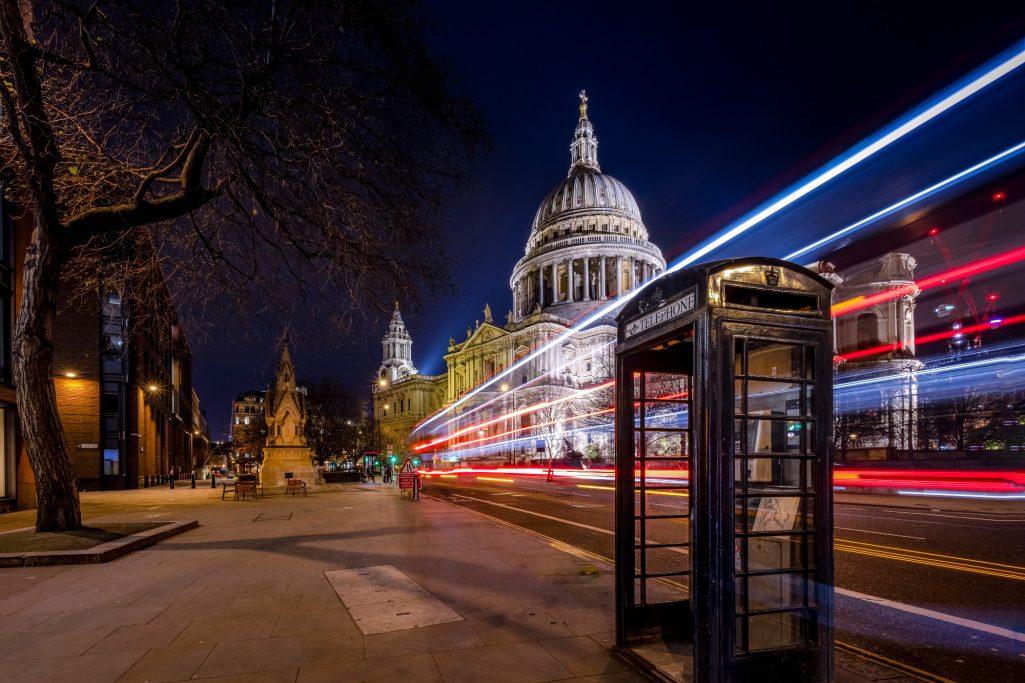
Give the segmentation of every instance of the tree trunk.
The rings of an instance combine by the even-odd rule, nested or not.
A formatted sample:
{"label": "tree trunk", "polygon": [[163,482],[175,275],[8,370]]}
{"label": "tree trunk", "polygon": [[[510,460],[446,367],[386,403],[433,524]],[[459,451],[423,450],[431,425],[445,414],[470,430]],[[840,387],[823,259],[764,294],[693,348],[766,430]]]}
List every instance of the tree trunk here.
{"label": "tree trunk", "polygon": [[82,525],[75,474],[65,440],[57,407],[53,375],[53,330],[59,286],[59,275],[62,258],[54,251],[59,251],[37,223],[25,261],[23,293],[13,341],[13,367],[17,396],[17,405],[22,434],[36,481],[37,491],[37,531],[60,531],[74,529]]}

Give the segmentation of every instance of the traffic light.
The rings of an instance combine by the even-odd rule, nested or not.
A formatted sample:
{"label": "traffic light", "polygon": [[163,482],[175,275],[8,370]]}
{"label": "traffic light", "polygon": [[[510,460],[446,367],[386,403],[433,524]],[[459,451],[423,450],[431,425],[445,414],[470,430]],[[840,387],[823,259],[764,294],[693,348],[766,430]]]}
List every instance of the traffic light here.
{"label": "traffic light", "polygon": [[412,462],[414,465],[415,466],[419,466],[420,462],[420,459],[418,458],[414,458],[413,457]]}

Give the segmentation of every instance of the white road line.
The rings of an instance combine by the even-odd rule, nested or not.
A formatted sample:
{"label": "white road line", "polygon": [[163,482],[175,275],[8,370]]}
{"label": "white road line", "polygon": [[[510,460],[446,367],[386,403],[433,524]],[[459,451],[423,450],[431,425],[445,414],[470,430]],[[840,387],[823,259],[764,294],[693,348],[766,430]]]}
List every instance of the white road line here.
{"label": "white road line", "polygon": [[[996,518],[972,516],[958,515],[940,514],[932,512],[922,512],[907,510],[896,510],[884,509],[881,511],[897,514],[919,515],[923,516],[949,518],[957,519],[963,521],[986,521],[1010,523],[1020,523],[1024,520],[1020,518]],[[965,513],[969,515],[976,513]]]}
{"label": "white road line", "polygon": [[[842,596],[925,617],[1020,642],[1025,642],[1025,634],[1008,629],[894,601],[837,587],[835,587],[835,593]],[[576,522],[499,503],[456,494],[451,495],[455,498],[460,498],[504,508],[610,535],[616,535],[612,531]],[[681,549],[672,549],[678,552],[687,552]],[[561,544],[562,542],[555,539],[550,539]],[[511,524],[500,519],[502,523]]]}
{"label": "white road line", "polygon": [[897,610],[952,624],[966,628],[1025,643],[1025,634],[1008,629],[940,612],[881,598],[836,587],[835,593],[842,596],[864,601]]}
{"label": "white road line", "polygon": [[[926,540],[925,537],[921,537],[899,534],[866,530],[862,529],[834,526],[834,529],[844,530],[870,534],[898,537],[919,540]],[[841,538],[836,540],[842,540]]]}
{"label": "white road line", "polygon": [[560,518],[499,503],[457,494],[451,494],[455,498],[459,498],[473,501],[504,508],[523,513],[563,523],[614,536],[616,532],[605,529]]}

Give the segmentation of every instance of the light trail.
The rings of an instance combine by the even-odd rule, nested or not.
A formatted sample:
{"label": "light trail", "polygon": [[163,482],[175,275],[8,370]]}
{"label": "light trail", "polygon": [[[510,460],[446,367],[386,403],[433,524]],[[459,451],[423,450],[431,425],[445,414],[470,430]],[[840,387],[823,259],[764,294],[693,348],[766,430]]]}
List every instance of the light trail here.
{"label": "light trail", "polygon": [[[708,242],[676,261],[664,274],[673,273],[705,256],[878,153],[1025,64],[1025,41],[1019,41],[1016,45],[928,100],[917,108],[794,185]],[[628,292],[598,310],[487,381],[471,390],[415,427],[412,434],[464,404],[487,387],[525,365],[540,354],[557,346],[577,332],[587,328],[590,324],[610,315],[644,289],[640,287]]]}
{"label": "light trail", "polygon": [[[939,374],[967,370],[995,365],[1025,362],[1025,354],[984,359],[948,366],[920,370],[913,374],[917,378]],[[907,379],[899,376],[886,375],[847,382],[838,383],[834,385],[834,389],[843,389],[864,386],[901,379]]]}
{"label": "light trail", "polygon": [[785,256],[785,260],[793,260],[814,250],[862,228],[901,209],[909,206],[942,190],[946,189],[1001,163],[1009,160],[1025,150],[1025,140],[981,162],[963,170],[958,173],[928,187],[835,232],[830,235]]}
{"label": "light trail", "polygon": [[1023,247],[990,257],[919,280],[914,283],[893,288],[865,296],[858,296],[832,305],[831,310],[834,316],[843,315],[894,299],[945,284],[951,281],[958,280],[1018,262],[1025,259],[1025,247]]}
{"label": "light trail", "polygon": [[480,423],[465,427],[445,437],[440,437],[428,442],[414,446],[414,450],[421,451],[432,446],[449,441],[462,435],[505,420],[517,417],[578,398],[583,395],[616,385],[614,379],[604,383],[590,387],[569,395],[527,406]]}
{"label": "light trail", "polygon": [[[916,347],[933,342],[953,338],[959,335],[966,335],[1000,328],[1025,322],[1025,314],[1024,314],[960,328],[948,330],[942,332],[916,337],[915,342]],[[837,355],[837,358],[845,360],[853,360],[896,350],[902,347],[902,343],[893,343]]]}
{"label": "light trail", "polygon": [[[566,362],[543,373],[525,383],[518,386],[464,412],[438,425],[436,429],[442,429],[453,423],[467,418],[471,415],[499,401],[505,400],[520,391],[528,388],[548,376],[558,373],[573,363],[581,361],[615,345],[615,340],[600,346],[579,357]],[[425,421],[421,421],[410,434],[414,434]]]}

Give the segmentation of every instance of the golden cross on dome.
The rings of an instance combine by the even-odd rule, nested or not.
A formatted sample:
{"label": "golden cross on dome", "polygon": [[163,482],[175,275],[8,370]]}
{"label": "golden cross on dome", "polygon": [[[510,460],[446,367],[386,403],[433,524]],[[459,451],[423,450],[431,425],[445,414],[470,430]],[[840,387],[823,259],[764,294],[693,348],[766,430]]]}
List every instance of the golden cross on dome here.
{"label": "golden cross on dome", "polygon": [[586,94],[586,90],[581,90],[578,96],[580,99],[580,103],[579,110],[581,118],[586,118],[587,116],[588,98]]}

